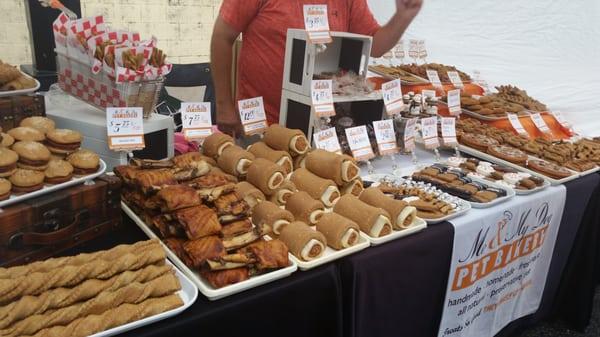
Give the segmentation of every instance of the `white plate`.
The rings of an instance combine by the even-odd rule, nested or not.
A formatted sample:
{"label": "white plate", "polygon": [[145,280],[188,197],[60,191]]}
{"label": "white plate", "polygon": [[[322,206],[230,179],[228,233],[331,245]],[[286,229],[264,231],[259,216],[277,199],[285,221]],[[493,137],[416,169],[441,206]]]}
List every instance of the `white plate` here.
{"label": "white plate", "polygon": [[304,271],[309,270],[322,265],[329,262],[333,261],[357,252],[369,247],[370,243],[368,236],[361,231],[358,243],[353,246],[340,250],[336,250],[328,246],[326,247],[325,251],[322,256],[316,259],[307,262],[300,259],[292,255],[291,254],[291,259],[297,264],[299,269]]}
{"label": "white plate", "polygon": [[60,184],[52,185],[45,185],[42,189],[32,192],[20,195],[11,195],[8,200],[0,201],[0,208],[19,202],[20,202],[46,194],[66,188],[72,186],[84,183],[92,180],[103,174],[106,170],[107,167],[105,162],[100,159],[99,170],[93,174],[80,177],[75,177],[69,181]]}
{"label": "white plate", "polygon": [[[215,300],[229,296],[291,275],[298,267],[294,260],[290,257],[290,266],[261,275],[252,277],[247,280],[220,288],[216,289],[212,287],[209,283],[202,279],[198,272],[193,271],[188,267],[161,241],[160,241],[165,249],[170,260],[197,286],[201,293],[205,295],[210,300]],[[137,216],[124,202],[121,202],[121,207],[124,211],[140,228],[149,238],[158,239],[160,238],[146,225],[144,221]]]}
{"label": "white plate", "polygon": [[24,89],[9,91],[0,91],[0,97],[4,97],[9,96],[26,94],[31,93],[36,91],[40,88],[40,84],[38,80],[21,71],[21,74],[24,76],[34,80],[36,82],[36,86],[32,88]]}
{"label": "white plate", "polygon": [[107,330],[94,334],[88,337],[104,337],[117,335],[131,330],[157,322],[177,315],[179,314],[188,308],[196,301],[198,294],[198,290],[189,278],[185,276],[182,272],[173,266],[171,262],[167,260],[167,264],[172,265],[181,284],[181,289],[176,293],[183,300],[183,305],[177,308],[152,316]]}
{"label": "white plate", "polygon": [[423,230],[427,227],[427,222],[423,219],[416,217],[410,227],[401,231],[393,230],[391,234],[381,237],[376,238],[369,236],[366,233],[365,235],[370,241],[372,246],[376,246],[404,237],[414,234]]}

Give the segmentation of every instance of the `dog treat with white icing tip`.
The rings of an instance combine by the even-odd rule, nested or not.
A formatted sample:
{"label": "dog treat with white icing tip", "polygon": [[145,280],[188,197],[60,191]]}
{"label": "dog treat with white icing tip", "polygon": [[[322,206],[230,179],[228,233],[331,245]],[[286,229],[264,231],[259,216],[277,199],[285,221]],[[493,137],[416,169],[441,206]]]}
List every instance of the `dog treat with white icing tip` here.
{"label": "dog treat with white icing tip", "polygon": [[327,244],[334,249],[338,250],[350,247],[358,243],[360,236],[359,232],[360,230],[359,226],[353,221],[338,214],[334,213],[328,213],[323,215],[316,225],[316,229],[324,235],[327,241]]}
{"label": "dog treat with white icing tip", "polygon": [[248,170],[246,179],[250,183],[260,189],[264,194],[268,196],[272,195],[275,191],[285,180],[285,173],[282,167],[264,158],[258,158],[253,161]]}
{"label": "dog treat with white icing tip", "polygon": [[293,214],[296,220],[302,221],[312,225],[316,224],[316,223],[324,213],[324,206],[322,202],[313,198],[307,193],[303,191],[300,191],[293,194],[288,200],[286,204],[285,208]]}
{"label": "dog treat with white icing tip", "polygon": [[328,207],[332,207],[340,196],[340,193],[337,186],[334,181],[322,178],[312,173],[306,169],[302,168],[293,172],[290,179],[296,186],[298,190],[305,191],[313,198],[322,201],[325,206]]}
{"label": "dog treat with white icing tip", "polygon": [[287,176],[293,169],[293,163],[292,158],[287,151],[276,150],[271,148],[263,142],[258,142],[253,144],[248,147],[248,151],[255,155],[256,158],[263,158],[281,166]]}
{"label": "dog treat with white icing tip", "polygon": [[255,225],[260,226],[265,224],[271,227],[274,234],[279,235],[284,226],[295,220],[294,219],[294,216],[287,210],[282,209],[275,204],[269,201],[265,201],[260,203],[253,208],[252,217],[252,221]]}
{"label": "dog treat with white icing tip", "polygon": [[246,175],[247,172],[250,166],[255,159],[255,156],[249,152],[239,147],[234,145],[235,146],[229,146],[225,148],[219,157],[217,161],[219,167],[226,173],[233,175],[237,177]]}
{"label": "dog treat with white icing tip", "polygon": [[334,212],[343,216],[353,221],[358,224],[363,232],[372,237],[381,237],[390,234],[392,231],[391,217],[388,212],[381,208],[374,207],[366,203],[361,201],[353,195],[348,194],[341,197],[334,208]]}
{"label": "dog treat with white icing tip", "polygon": [[342,155],[319,149],[315,149],[308,154],[306,158],[305,165],[306,168],[313,173],[323,178],[333,180],[338,185],[343,185],[359,177],[360,170],[352,158],[346,155]]}
{"label": "dog treat with white icing tip", "polygon": [[295,129],[288,129],[277,124],[273,124],[265,131],[263,141],[270,147],[274,149],[288,152],[292,156],[302,155],[308,151],[310,147],[307,138],[301,130]]}
{"label": "dog treat with white icing tip", "polygon": [[226,134],[220,133],[213,133],[203,141],[202,148],[204,155],[214,158],[218,158],[226,147],[235,145],[233,138]]}
{"label": "dog treat with white icing tip", "polygon": [[279,239],[287,245],[291,253],[298,258],[305,261],[311,261],[321,256],[325,250],[326,244],[327,244],[325,236],[321,233],[309,227],[306,223],[299,221],[294,221],[284,227],[279,237]]}
{"label": "dog treat with white icing tip", "polygon": [[417,212],[416,208],[401,200],[396,200],[387,196],[379,189],[375,187],[371,187],[364,190],[359,197],[360,200],[374,207],[380,207],[387,211],[390,215],[394,229],[400,230],[405,229],[410,227],[415,219]]}

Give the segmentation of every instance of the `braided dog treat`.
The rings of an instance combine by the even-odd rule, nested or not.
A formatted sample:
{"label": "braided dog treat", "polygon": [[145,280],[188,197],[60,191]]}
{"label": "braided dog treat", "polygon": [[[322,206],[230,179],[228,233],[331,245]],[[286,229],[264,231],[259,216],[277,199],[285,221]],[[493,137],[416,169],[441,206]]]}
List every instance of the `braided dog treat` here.
{"label": "braided dog treat", "polygon": [[142,303],[136,304],[123,304],[116,308],[108,310],[101,314],[88,316],[79,318],[65,326],[56,326],[42,330],[31,336],[40,337],[62,337],[66,336],[75,337],[84,337],[128,323],[174,309],[183,305],[181,298],[177,294],[167,296],[148,299]]}
{"label": "braided dog treat", "polygon": [[159,240],[151,240],[141,241],[131,245],[120,245],[108,250],[100,252],[59,258],[54,258],[43,261],[31,263],[27,265],[8,268],[0,268],[0,279],[15,278],[28,275],[35,272],[50,272],[54,271],[58,268],[68,265],[77,266],[90,262],[100,260],[104,260],[111,261],[121,256],[130,252],[136,252],[140,253],[160,247]]}
{"label": "braided dog treat", "polygon": [[98,296],[87,301],[78,303],[68,307],[37,315],[30,316],[13,324],[10,328],[0,331],[0,336],[17,336],[35,333],[43,329],[58,325],[66,325],[80,317],[84,317],[95,314],[100,314],[110,309],[126,303],[136,304],[144,301],[149,298],[160,297],[168,295],[177,291],[181,288],[178,278],[171,272],[146,283],[132,283],[113,292],[102,292]]}
{"label": "braided dog treat", "polygon": [[80,266],[65,266],[57,270],[46,273],[36,273],[12,279],[0,279],[0,304],[5,304],[17,298],[28,295],[38,295],[50,289],[61,287],[72,287],[81,283],[85,280],[92,278],[107,279],[115,275],[128,270],[135,270],[153,264],[165,263],[166,255],[164,250],[160,245],[142,254],[132,253],[126,254],[118,258],[111,261],[101,260],[87,263]]}
{"label": "braided dog treat", "polygon": [[84,282],[73,288],[59,288],[48,291],[38,296],[25,296],[18,300],[0,308],[0,329],[4,329],[13,323],[32,315],[40,314],[53,309],[63,308],[78,302],[87,300],[96,296],[104,291],[113,292],[131,283],[137,282],[144,283],[155,279],[171,271],[172,267],[168,265],[157,266],[155,265],[150,265],[142,269],[134,271],[126,271],[107,280],[91,279]]}

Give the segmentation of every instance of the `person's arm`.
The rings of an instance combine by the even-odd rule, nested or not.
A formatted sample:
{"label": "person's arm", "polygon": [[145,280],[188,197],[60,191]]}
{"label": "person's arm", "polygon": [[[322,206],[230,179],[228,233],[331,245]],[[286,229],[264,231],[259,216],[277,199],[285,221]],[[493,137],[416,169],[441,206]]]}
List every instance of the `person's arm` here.
{"label": "person's arm", "polygon": [[373,41],[371,53],[371,57],[380,57],[396,45],[409,25],[418,13],[422,6],[424,0],[396,0],[397,9],[394,15],[387,24],[381,27],[373,36]]}
{"label": "person's arm", "polygon": [[220,17],[218,17],[214,27],[211,42],[211,68],[215,89],[217,113],[216,118],[220,130],[233,136],[237,135],[241,128],[239,116],[235,107],[234,99],[232,96],[232,70],[233,46],[240,33],[230,26]]}

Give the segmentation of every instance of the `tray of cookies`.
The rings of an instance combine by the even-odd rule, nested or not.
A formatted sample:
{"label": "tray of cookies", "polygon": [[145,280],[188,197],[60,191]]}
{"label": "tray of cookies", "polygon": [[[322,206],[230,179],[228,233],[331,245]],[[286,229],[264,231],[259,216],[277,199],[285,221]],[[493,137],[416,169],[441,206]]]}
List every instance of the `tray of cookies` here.
{"label": "tray of cookies", "polygon": [[[509,102],[498,97],[497,94],[489,94],[484,96],[472,95],[462,92],[461,95],[461,101],[462,113],[468,116],[484,121],[498,121],[508,119],[507,113],[513,113],[519,115],[529,115],[530,113],[525,107],[516,103]],[[446,104],[447,96],[443,96],[441,103]]]}
{"label": "tray of cookies", "polygon": [[442,191],[430,184],[422,182],[418,182],[396,176],[385,174],[366,175],[363,179],[366,186],[378,187],[383,193],[392,197],[396,200],[401,200],[416,208],[417,211],[416,216],[423,219],[429,224],[435,224],[458,217],[469,211],[472,207],[470,203],[457,197],[451,195]]}
{"label": "tray of cookies", "polygon": [[6,63],[3,63],[0,59],[0,97],[27,94],[37,91],[40,87],[40,82],[21,71],[16,67]]}
{"label": "tray of cookies", "polygon": [[409,85],[426,84],[430,82],[427,79],[414,75],[398,66],[371,65],[367,68],[372,72],[383,77],[383,78],[391,80],[400,79],[402,84]]}

